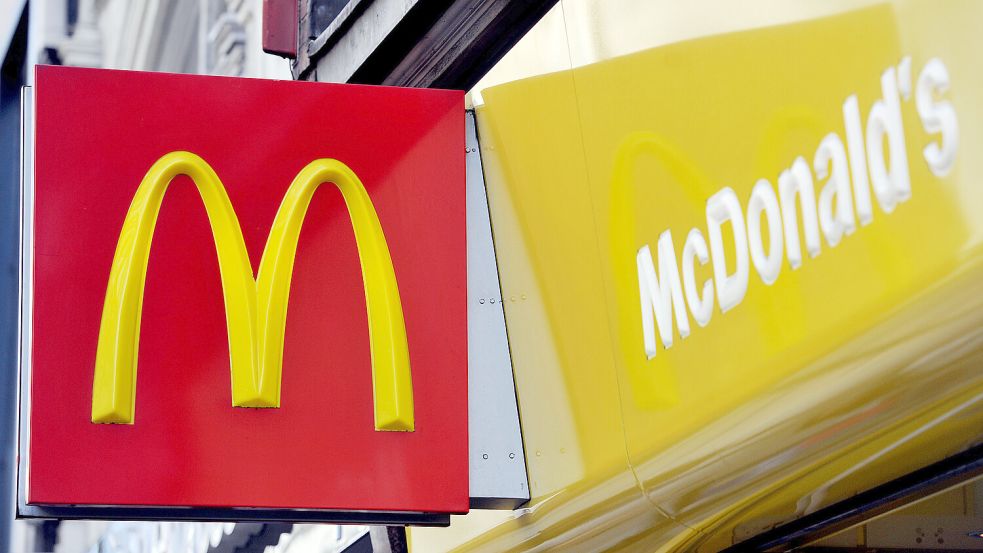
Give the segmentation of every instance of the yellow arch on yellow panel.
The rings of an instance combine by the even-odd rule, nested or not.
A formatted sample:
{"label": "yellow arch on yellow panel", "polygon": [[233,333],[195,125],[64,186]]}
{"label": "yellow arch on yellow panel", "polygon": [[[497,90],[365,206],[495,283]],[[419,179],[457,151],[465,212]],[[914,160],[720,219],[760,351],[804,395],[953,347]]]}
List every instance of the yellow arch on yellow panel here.
{"label": "yellow arch on yellow panel", "polygon": [[689,198],[692,205],[699,205],[713,193],[709,180],[696,164],[673,142],[653,132],[639,131],[630,134],[621,142],[615,156],[611,179],[608,234],[618,313],[616,321],[619,327],[622,357],[637,404],[646,409],[664,409],[679,403],[678,379],[670,366],[655,366],[653,361],[646,359],[641,346],[641,328],[638,279],[635,259],[638,249],[634,171],[639,158],[649,156],[663,164],[671,176]]}
{"label": "yellow arch on yellow panel", "polygon": [[414,431],[414,404],[407,341],[401,302],[388,246],[374,206],[356,174],[342,162],[325,158],[311,162],[294,178],[277,212],[255,280],[237,216],[222,183],[209,164],[195,154],[181,151],[166,154],[153,164],[139,186],[125,218],[110,273],[97,347],[92,404],[92,422],[133,424],[139,337],[147,266],[152,239],[163,196],[174,177],[187,174],[196,185],[206,210],[218,256],[228,327],[233,407],[279,408],[285,323],[290,285],[300,229],[315,190],[323,183],[333,182],[343,195],[352,223],[363,276],[369,330],[376,430]]}

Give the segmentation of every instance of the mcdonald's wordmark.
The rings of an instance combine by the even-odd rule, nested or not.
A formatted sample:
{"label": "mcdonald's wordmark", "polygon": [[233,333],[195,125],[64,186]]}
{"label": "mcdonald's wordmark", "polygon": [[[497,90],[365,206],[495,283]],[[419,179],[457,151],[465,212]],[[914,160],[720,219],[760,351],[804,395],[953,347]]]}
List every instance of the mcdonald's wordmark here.
{"label": "mcdonald's wordmark", "polygon": [[33,181],[25,184],[25,356],[24,504],[52,509],[158,510],[156,517],[233,518],[227,509],[259,509],[265,518],[321,520],[430,522],[468,509],[466,261],[463,97],[461,92],[237,79],[39,66],[34,90]]}

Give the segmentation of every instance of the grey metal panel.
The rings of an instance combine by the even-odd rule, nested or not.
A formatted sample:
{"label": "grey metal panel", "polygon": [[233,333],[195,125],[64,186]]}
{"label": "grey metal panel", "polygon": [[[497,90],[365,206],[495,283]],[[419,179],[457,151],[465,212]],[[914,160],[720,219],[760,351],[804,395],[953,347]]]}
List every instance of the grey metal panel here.
{"label": "grey metal panel", "polygon": [[18,416],[18,458],[16,499],[18,517],[26,503],[26,491],[28,483],[27,460],[29,449],[28,417],[30,396],[29,364],[31,347],[31,340],[33,264],[33,243],[34,145],[34,99],[33,88],[25,86],[22,90],[21,105],[20,223],[19,282],[19,313],[18,350],[17,354],[19,371]]}
{"label": "grey metal panel", "polygon": [[469,111],[466,117],[468,288],[468,322],[470,495],[472,507],[513,509],[529,500],[529,490],[502,299],[484,180],[473,112]]}

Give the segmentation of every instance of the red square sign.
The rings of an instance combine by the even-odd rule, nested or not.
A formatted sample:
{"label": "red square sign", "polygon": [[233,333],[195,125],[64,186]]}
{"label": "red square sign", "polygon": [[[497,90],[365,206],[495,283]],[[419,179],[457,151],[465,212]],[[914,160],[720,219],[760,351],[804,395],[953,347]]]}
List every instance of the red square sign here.
{"label": "red square sign", "polygon": [[34,95],[34,185],[25,192],[26,213],[33,216],[24,257],[30,279],[25,291],[29,395],[21,508],[81,506],[157,508],[155,517],[170,516],[165,508],[185,507],[174,516],[206,519],[211,509],[252,508],[263,518],[280,509],[343,512],[460,513],[468,510],[467,367],[464,109],[462,92],[256,80],[39,66]]}

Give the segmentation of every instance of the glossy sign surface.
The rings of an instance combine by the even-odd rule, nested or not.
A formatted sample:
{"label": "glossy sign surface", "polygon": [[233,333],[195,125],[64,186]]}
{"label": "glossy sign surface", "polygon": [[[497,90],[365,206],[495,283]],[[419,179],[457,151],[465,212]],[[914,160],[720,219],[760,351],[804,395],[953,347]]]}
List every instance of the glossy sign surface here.
{"label": "glossy sign surface", "polygon": [[[447,513],[467,511],[466,267],[462,93],[43,67],[36,79],[36,108],[30,432],[27,502],[39,505],[242,507]],[[219,253],[233,243],[212,233],[210,209],[190,177],[179,172],[165,189],[153,229],[139,326],[132,424],[95,424],[91,421],[97,346],[111,269],[127,213],[147,170],[166,154],[184,151],[200,157],[221,181],[237,219],[254,277],[278,210],[294,178],[314,160],[335,159],[357,176],[383,230],[398,288],[396,311],[401,306],[412,378],[413,432],[379,432],[374,421],[373,360],[377,309],[368,321],[365,299],[377,278],[361,269],[376,252],[364,248],[358,220],[335,186],[311,187],[306,216],[292,218],[292,233],[297,242],[288,294],[273,294],[287,302],[278,408],[233,408],[228,328],[237,323],[234,307],[227,324]]]}
{"label": "glossy sign surface", "polygon": [[[971,0],[874,2],[609,0],[562,0],[535,34],[502,59],[502,72],[526,69],[533,78],[513,78],[483,90],[477,118],[522,420],[532,499],[523,511],[494,519],[477,512],[453,521],[450,530],[413,529],[413,545],[424,550],[523,551],[535,549],[716,552],[757,533],[816,511],[955,453],[983,439],[983,161],[983,69],[979,61],[982,3]],[[657,272],[674,257],[682,285],[692,268],[694,299],[673,300],[671,348],[655,323],[657,355],[650,357],[645,345],[638,253],[647,246]],[[736,195],[747,235],[740,241],[731,222],[720,226],[727,277],[741,273],[737,255],[751,257],[743,298],[736,302],[726,283],[722,302],[712,249],[718,214],[707,208],[728,188]],[[798,253],[781,232],[792,211],[780,204],[787,169],[803,183],[800,157],[813,177],[812,206],[796,197]],[[845,167],[851,198],[837,194],[832,204],[854,208],[854,229],[839,236],[823,221],[832,173]],[[882,170],[907,159],[909,195],[886,195]],[[771,264],[758,265],[756,230],[771,235],[770,216],[782,245]],[[861,152],[847,153],[848,163],[818,163],[832,133]],[[936,126],[933,111],[950,103],[958,129],[958,148],[952,123]],[[709,249],[705,265],[694,238],[700,231]],[[948,88],[936,87],[940,65],[948,69]],[[762,193],[761,178],[774,190],[778,205]],[[956,154],[940,164],[939,148]]]}

